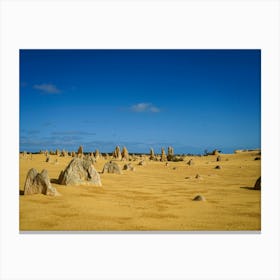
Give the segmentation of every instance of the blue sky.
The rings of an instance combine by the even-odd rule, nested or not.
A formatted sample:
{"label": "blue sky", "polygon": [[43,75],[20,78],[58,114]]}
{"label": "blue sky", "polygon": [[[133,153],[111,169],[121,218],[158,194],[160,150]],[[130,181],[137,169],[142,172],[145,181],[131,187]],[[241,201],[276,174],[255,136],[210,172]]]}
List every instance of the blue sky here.
{"label": "blue sky", "polygon": [[98,148],[101,152],[112,152],[116,145],[126,146],[129,152],[148,152],[152,146],[158,154],[161,147],[173,146],[176,153],[203,153],[205,149],[211,150],[215,148],[228,153],[236,149],[260,148],[260,117],[261,95],[260,88],[261,54],[260,50],[20,50],[20,150],[36,152],[42,149],[63,149],[76,151],[79,145],[83,145],[85,151],[93,151]]}

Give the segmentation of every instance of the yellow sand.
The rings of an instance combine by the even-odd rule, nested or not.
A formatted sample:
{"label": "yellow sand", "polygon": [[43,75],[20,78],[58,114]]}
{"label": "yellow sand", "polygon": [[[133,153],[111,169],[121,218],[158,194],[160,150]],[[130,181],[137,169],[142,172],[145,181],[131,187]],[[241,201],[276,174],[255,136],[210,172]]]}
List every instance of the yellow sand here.
{"label": "yellow sand", "polygon": [[[102,187],[86,186],[63,186],[52,183],[62,196],[54,197],[43,195],[20,195],[20,230],[99,230],[103,231],[110,230],[169,230],[261,230],[261,212],[260,207],[261,191],[251,190],[261,172],[261,160],[254,160],[258,152],[254,151],[229,155],[221,154],[222,162],[216,162],[216,156],[196,157],[186,157],[184,162],[170,162],[167,167],[164,163],[147,160],[147,166],[137,166],[139,160],[130,162],[136,167],[136,171],[123,171],[123,175],[111,174],[101,174]],[[25,158],[20,154],[20,190],[23,190],[26,176],[29,169],[33,167],[40,171],[44,168],[48,170],[50,178],[58,178],[60,171],[64,169],[72,158],[66,157],[50,156],[50,162],[45,162],[45,155],[29,155]],[[100,172],[106,160],[100,159],[94,166]],[[191,200],[199,193],[206,198],[205,202]],[[193,158],[195,165],[190,167],[185,163],[191,158]],[[222,169],[214,169],[215,165],[220,165]],[[196,174],[200,175],[202,179],[195,179]],[[123,168],[124,162],[118,162]],[[58,163],[54,163],[57,158]]]}

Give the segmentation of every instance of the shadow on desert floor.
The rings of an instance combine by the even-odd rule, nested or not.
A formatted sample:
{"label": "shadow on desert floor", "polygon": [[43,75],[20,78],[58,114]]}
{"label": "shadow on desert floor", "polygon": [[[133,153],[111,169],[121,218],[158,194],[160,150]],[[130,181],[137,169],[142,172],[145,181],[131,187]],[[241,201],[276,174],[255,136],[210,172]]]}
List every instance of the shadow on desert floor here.
{"label": "shadow on desert floor", "polygon": [[243,186],[239,187],[242,189],[244,189],[256,191],[258,190],[253,187]]}

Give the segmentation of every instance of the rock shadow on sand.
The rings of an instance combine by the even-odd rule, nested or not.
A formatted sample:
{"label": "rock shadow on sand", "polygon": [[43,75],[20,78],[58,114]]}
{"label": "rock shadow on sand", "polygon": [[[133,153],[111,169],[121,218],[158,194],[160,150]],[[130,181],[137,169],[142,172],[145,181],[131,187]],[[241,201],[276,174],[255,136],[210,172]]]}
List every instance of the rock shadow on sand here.
{"label": "rock shadow on sand", "polygon": [[239,188],[244,189],[256,191],[259,190],[253,187],[243,186],[242,186]]}

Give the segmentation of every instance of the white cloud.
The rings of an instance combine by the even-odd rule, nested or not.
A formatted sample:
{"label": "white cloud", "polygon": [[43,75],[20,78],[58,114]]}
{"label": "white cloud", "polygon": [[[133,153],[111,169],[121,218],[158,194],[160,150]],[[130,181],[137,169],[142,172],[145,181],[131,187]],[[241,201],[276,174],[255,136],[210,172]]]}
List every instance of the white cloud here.
{"label": "white cloud", "polygon": [[33,86],[34,89],[39,90],[47,94],[57,94],[61,92],[55,85],[49,83],[49,84],[44,83],[42,84],[37,85],[37,84]]}
{"label": "white cloud", "polygon": [[150,103],[140,103],[136,104],[130,107],[130,109],[134,112],[151,112],[156,113],[160,112],[160,109],[155,106],[154,106]]}

